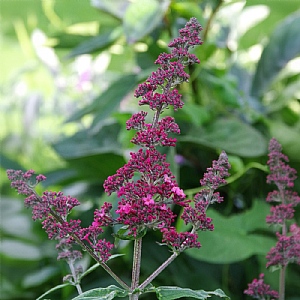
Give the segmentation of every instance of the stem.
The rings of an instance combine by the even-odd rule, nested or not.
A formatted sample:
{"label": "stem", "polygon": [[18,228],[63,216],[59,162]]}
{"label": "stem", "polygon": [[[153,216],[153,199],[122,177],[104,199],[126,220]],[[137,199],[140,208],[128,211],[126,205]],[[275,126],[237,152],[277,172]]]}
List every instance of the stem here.
{"label": "stem", "polygon": [[146,287],[170,264],[180,253],[174,252],[166,261],[151,274],[142,284],[137,287],[141,290],[142,290]]}
{"label": "stem", "polygon": [[279,300],[284,300],[285,298],[285,277],[286,269],[287,265],[283,266],[280,270],[279,285]]}
{"label": "stem", "polygon": [[160,115],[163,107],[162,103],[160,106],[161,107],[159,107],[154,115],[152,123],[152,128],[155,128],[157,125],[159,118]]}
{"label": "stem", "polygon": [[[141,238],[134,240],[134,246],[133,261],[132,276],[131,291],[134,292],[134,290],[138,288],[139,282],[140,273],[141,259],[142,242],[142,238]],[[139,293],[134,293],[132,294],[131,294],[129,299],[132,300],[137,300],[139,296]]]}
{"label": "stem", "polygon": [[78,277],[76,274],[76,272],[74,266],[72,262],[68,262],[69,267],[71,271],[75,284],[77,290],[79,295],[83,293],[80,285],[77,281]]}
{"label": "stem", "polygon": [[[285,298],[285,277],[286,269],[287,265],[283,265],[281,269],[280,268],[279,283],[279,300],[284,300]],[[286,220],[284,220],[282,228],[282,234],[283,236],[287,236],[287,227]],[[279,189],[283,205],[284,204],[286,204],[284,189],[281,188]]]}
{"label": "stem", "polygon": [[209,18],[203,31],[203,38],[202,36],[203,41],[205,41],[207,37],[208,33],[209,30],[213,19],[217,12],[221,6],[223,2],[223,0],[219,0],[219,1],[209,17]]}

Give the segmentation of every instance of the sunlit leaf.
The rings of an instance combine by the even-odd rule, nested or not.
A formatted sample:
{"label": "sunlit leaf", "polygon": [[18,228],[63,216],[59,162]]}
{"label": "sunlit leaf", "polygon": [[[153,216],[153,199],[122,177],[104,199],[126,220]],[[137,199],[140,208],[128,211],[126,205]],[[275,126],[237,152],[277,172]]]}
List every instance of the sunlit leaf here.
{"label": "sunlit leaf", "polygon": [[155,27],[159,25],[170,3],[169,0],[160,1],[154,0],[151,1],[147,0],[139,0],[131,3],[128,7],[124,16],[123,23],[125,35],[128,43],[133,43],[151,32]]}
{"label": "sunlit leaf", "polygon": [[290,126],[287,125],[279,121],[273,121],[275,122],[270,122],[269,125],[271,136],[275,137],[279,141],[283,148],[284,153],[289,156],[290,159],[294,161],[300,161],[299,148],[300,150],[300,124],[299,120],[298,122],[294,127]]}
{"label": "sunlit leaf", "polygon": [[253,80],[251,91],[251,95],[255,97],[260,97],[266,90],[272,81],[287,63],[289,61],[300,54],[300,37],[299,33],[300,23],[300,12],[296,12],[288,17],[276,27],[271,36],[269,42],[265,48],[257,65],[256,71]]}
{"label": "sunlit leaf", "polygon": [[127,8],[131,1],[129,0],[91,0],[91,5],[114,16],[119,18],[122,19],[124,15]]}
{"label": "sunlit leaf", "polygon": [[72,299],[73,300],[110,300],[115,298],[116,297],[124,297],[128,296],[128,291],[125,290],[113,285],[110,286],[106,288],[98,288],[90,290]]}
{"label": "sunlit leaf", "polygon": [[156,293],[159,300],[169,300],[178,299],[184,297],[189,297],[197,299],[207,299],[211,297],[212,296],[216,296],[227,299],[230,299],[222,290],[218,289],[214,291],[194,290],[187,288],[183,288],[168,286],[162,286],[156,288]]}

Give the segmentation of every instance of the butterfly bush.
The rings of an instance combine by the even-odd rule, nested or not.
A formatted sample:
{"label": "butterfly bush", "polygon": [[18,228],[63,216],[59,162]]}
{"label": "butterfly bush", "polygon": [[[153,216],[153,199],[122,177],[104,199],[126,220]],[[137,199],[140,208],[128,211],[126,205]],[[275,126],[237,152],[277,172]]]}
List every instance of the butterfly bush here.
{"label": "butterfly bush", "polygon": [[269,144],[269,159],[267,163],[271,172],[267,177],[267,183],[276,185],[277,189],[271,192],[267,196],[266,201],[272,203],[278,204],[270,207],[270,214],[266,218],[266,223],[275,226],[278,230],[276,233],[277,241],[276,245],[268,253],[266,257],[267,261],[266,267],[280,268],[280,289],[279,293],[274,291],[270,292],[268,287],[263,283],[263,274],[261,274],[259,280],[255,279],[244,292],[256,299],[269,299],[271,295],[275,299],[284,300],[285,271],[288,263],[296,263],[300,265],[300,228],[296,223],[287,226],[293,219],[296,206],[300,203],[300,198],[298,194],[291,190],[294,186],[294,182],[297,177],[296,170],[290,167],[287,163],[289,161],[287,156],[282,153],[282,147],[274,137]]}
{"label": "butterfly bush", "polygon": [[[191,18],[184,28],[179,31],[179,37],[174,39],[169,45],[171,53],[161,53],[155,63],[158,67],[135,91],[134,96],[139,99],[139,106],[148,106],[152,115],[150,119],[147,112],[141,111],[134,114],[126,123],[127,130],[136,130],[135,134],[131,141],[137,147],[137,151],[130,153],[130,160],[104,181],[104,191],[109,195],[115,192],[118,198],[117,208],[114,213],[112,203],[106,202],[94,212],[94,218],[90,226],[82,229],[80,220],[67,218],[72,209],[80,204],[78,200],[70,196],[66,196],[61,192],[44,192],[40,197],[35,191],[35,186],[46,179],[43,175],[35,176],[32,170],[26,172],[10,170],[6,171],[13,187],[20,193],[26,196],[25,205],[32,208],[33,220],[42,220],[42,225],[48,235],[49,239],[55,239],[59,241],[57,248],[59,252],[58,258],[67,260],[70,266],[82,256],[81,252],[72,247],[77,244],[86,251],[125,289],[143,288],[169,264],[167,263],[156,273],[142,284],[138,285],[139,276],[137,270],[138,262],[133,267],[133,283],[130,287],[113,273],[106,263],[109,258],[114,247],[113,242],[105,240],[101,236],[106,227],[118,225],[121,229],[114,235],[119,238],[138,241],[135,251],[139,254],[141,245],[139,242],[148,230],[156,230],[161,232],[162,244],[167,245],[172,251],[174,255],[172,259],[185,250],[191,248],[200,248],[202,244],[198,240],[198,231],[213,230],[212,219],[205,214],[210,204],[223,202],[223,198],[215,190],[226,183],[225,178],[229,175],[228,171],[230,167],[226,153],[222,152],[217,160],[213,161],[212,167],[208,168],[200,182],[202,188],[192,201],[186,198],[184,191],[180,187],[170,169],[170,164],[166,162],[166,155],[159,152],[158,147],[175,147],[177,141],[173,134],[180,134],[180,129],[174,118],[170,116],[162,116],[163,112],[172,106],[175,111],[183,107],[182,97],[177,89],[178,85],[184,82],[188,82],[189,76],[185,71],[186,66],[200,62],[197,57],[188,51],[194,47],[202,44],[199,34],[202,28],[195,18]],[[171,210],[174,205],[181,207],[182,213],[180,217],[185,223],[191,225],[191,231],[178,232],[174,226],[177,215]],[[72,274],[67,279],[77,283],[80,270],[73,269]],[[138,261],[140,255],[135,255]]]}

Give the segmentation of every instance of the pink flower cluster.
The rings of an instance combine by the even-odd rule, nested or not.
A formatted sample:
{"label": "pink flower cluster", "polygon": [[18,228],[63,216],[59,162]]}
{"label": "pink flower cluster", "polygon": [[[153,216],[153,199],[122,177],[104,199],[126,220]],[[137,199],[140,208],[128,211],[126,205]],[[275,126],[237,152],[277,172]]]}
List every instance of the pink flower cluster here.
{"label": "pink flower cluster", "polygon": [[[191,206],[184,193],[179,187],[166,161],[166,156],[161,154],[155,147],[160,146],[175,147],[176,139],[169,136],[170,133],[180,134],[179,126],[175,122],[174,118],[167,116],[160,119],[161,112],[170,106],[177,110],[183,106],[180,95],[176,89],[177,85],[188,80],[190,76],[183,70],[188,64],[199,63],[195,55],[189,53],[189,49],[202,43],[198,33],[203,29],[193,17],[180,32],[180,36],[168,45],[172,48],[171,54],[164,53],[160,54],[156,62],[160,67],[147,78],[146,82],[139,85],[135,92],[135,97],[141,97],[139,105],[149,105],[150,109],[154,111],[154,116],[151,123],[146,123],[147,112],[141,111],[135,114],[127,121],[126,126],[127,130],[133,129],[137,131],[131,142],[141,147],[136,153],[131,153],[131,159],[113,175],[104,182],[104,189],[109,195],[113,192],[117,193],[119,200],[116,212],[119,216],[113,221],[110,213],[102,214],[103,218],[109,219],[113,223],[121,224],[127,228],[129,236],[136,237],[145,230],[152,229],[160,230],[162,234],[162,241],[178,253],[188,248],[200,247],[196,230],[213,230],[212,220],[206,216],[206,210],[209,204],[222,201],[221,197],[213,191],[226,182],[224,178],[228,175],[229,164],[226,154],[222,153],[218,161],[214,161],[212,168],[208,169],[200,185],[205,187],[195,198],[195,205]],[[185,222],[193,225],[192,232],[178,233],[172,225],[176,217],[170,208],[175,204],[181,206],[184,210],[181,217]],[[98,215],[98,222],[104,223]]]}
{"label": "pink flower cluster", "polygon": [[[294,215],[294,207],[300,203],[300,198],[296,192],[290,190],[294,185],[294,181],[296,178],[296,170],[287,165],[288,159],[289,158],[282,153],[282,147],[277,140],[274,138],[270,140],[269,147],[269,159],[267,163],[270,169],[270,173],[267,177],[267,183],[274,183],[278,189],[269,193],[266,200],[268,202],[276,202],[279,204],[272,206],[270,210],[271,214],[266,217],[266,222],[280,227],[282,228],[281,233],[276,231],[277,241],[276,246],[271,249],[266,256],[267,260],[267,267],[275,266],[280,268],[281,272],[285,272],[285,267],[290,263],[296,263],[300,265],[300,227],[295,224],[290,225],[288,232],[287,222],[293,219]],[[263,279],[264,275],[262,273],[259,280],[254,279],[252,283],[248,285],[248,289],[243,292],[255,299],[271,299],[269,298],[275,299],[279,298],[279,294],[275,291],[271,291],[269,285],[264,284]],[[284,295],[284,289],[280,288],[280,299],[283,299]],[[281,287],[285,285],[284,281],[285,275],[281,276]]]}
{"label": "pink flower cluster", "polygon": [[290,227],[290,235],[286,229],[286,222],[294,218],[294,209],[300,202],[300,198],[296,192],[290,190],[294,185],[294,181],[296,178],[296,170],[287,165],[288,159],[289,158],[282,153],[282,147],[274,137],[270,142],[269,147],[269,157],[268,164],[270,169],[270,173],[267,177],[267,182],[270,183],[274,182],[278,189],[269,193],[267,197],[267,202],[275,202],[280,203],[275,206],[272,206],[270,210],[271,214],[266,217],[266,222],[269,224],[279,225],[284,228],[282,234],[277,232],[278,241],[275,247],[273,247],[267,255],[268,262],[267,263],[267,267],[272,266],[285,266],[290,262],[295,262],[299,264],[300,258],[300,248],[299,239],[295,233],[299,227],[295,224]]}
{"label": "pink flower cluster", "polygon": [[255,299],[264,300],[272,300],[280,298],[278,292],[270,289],[270,285],[265,284],[264,281],[264,274],[260,274],[259,279],[255,279],[251,282],[253,283],[248,284],[248,289],[245,290],[244,293],[250,296]]}
{"label": "pink flower cluster", "polygon": [[46,176],[40,175],[34,176],[34,171],[32,170],[26,172],[11,170],[7,170],[8,177],[11,181],[11,186],[17,189],[19,193],[27,196],[24,202],[26,207],[32,207],[32,220],[41,220],[43,229],[47,232],[49,239],[57,239],[59,242],[57,249],[59,250],[58,259],[65,259],[68,261],[81,258],[81,254],[76,250],[72,250],[72,245],[81,241],[86,241],[93,250],[99,260],[106,261],[110,255],[109,251],[113,248],[113,244],[104,240],[99,240],[98,236],[103,232],[102,228],[94,224],[87,228],[81,228],[81,221],[79,220],[68,219],[68,215],[74,207],[80,205],[79,201],[75,198],[69,196],[65,196],[62,192],[55,192],[45,191],[40,197],[34,190],[35,186],[40,182],[46,180]]}
{"label": "pink flower cluster", "polygon": [[[166,161],[166,155],[161,154],[155,147],[161,146],[174,147],[177,140],[169,134],[179,134],[180,130],[173,117],[167,116],[160,119],[163,110],[172,105],[175,111],[183,106],[181,96],[176,88],[177,85],[188,80],[189,76],[184,70],[187,65],[200,62],[197,57],[188,51],[195,46],[202,44],[199,34],[202,29],[195,18],[191,18],[184,28],[179,31],[179,37],[175,39],[169,45],[172,49],[170,54],[162,53],[154,63],[161,66],[147,78],[146,82],[139,85],[135,92],[135,97],[141,97],[139,105],[148,105],[154,114],[151,124],[146,122],[147,113],[143,111],[136,113],[127,121],[126,126],[128,130],[133,129],[137,131],[132,142],[141,148],[136,152],[132,152],[130,160],[113,175],[108,177],[104,183],[105,192],[109,195],[115,191],[119,200],[115,213],[112,212],[112,204],[107,202],[94,212],[94,220],[88,228],[81,228],[80,220],[67,219],[70,211],[79,204],[78,200],[69,196],[64,196],[62,192],[44,192],[40,197],[34,190],[36,184],[46,179],[43,175],[37,175],[32,183],[34,172],[31,170],[25,173],[18,171],[8,170],[8,176],[11,181],[11,186],[17,189],[19,193],[26,195],[25,206],[33,208],[33,220],[42,220],[42,224],[50,239],[58,239],[59,259],[65,259],[70,262],[82,256],[77,250],[72,250],[72,245],[77,243],[100,261],[104,262],[108,260],[113,244],[100,237],[106,226],[122,225],[121,232],[115,235],[120,238],[137,239],[149,229],[159,230],[162,234],[162,241],[170,247],[174,252],[181,252],[188,248],[201,246],[197,239],[197,230],[213,230],[212,220],[206,216],[207,207],[211,204],[222,201],[222,197],[214,190],[224,184],[230,167],[226,153],[222,152],[218,160],[213,162],[213,166],[209,168],[201,181],[203,188],[195,197],[194,206],[179,187]],[[192,231],[178,233],[173,225],[176,216],[171,209],[176,204],[183,208],[182,218],[186,224],[192,224]]]}
{"label": "pink flower cluster", "polygon": [[300,228],[296,224],[290,226],[290,236],[283,235],[277,232],[278,241],[275,247],[271,248],[266,257],[268,261],[267,263],[267,267],[272,266],[285,266],[291,263],[296,263],[300,265]]}

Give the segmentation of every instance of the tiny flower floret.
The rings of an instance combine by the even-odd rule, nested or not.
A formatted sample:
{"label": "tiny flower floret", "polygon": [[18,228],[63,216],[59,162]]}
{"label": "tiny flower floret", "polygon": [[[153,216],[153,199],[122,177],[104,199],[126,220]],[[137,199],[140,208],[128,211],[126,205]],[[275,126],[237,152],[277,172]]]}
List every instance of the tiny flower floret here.
{"label": "tiny flower floret", "polygon": [[122,213],[129,214],[131,210],[131,205],[127,203],[123,205],[120,205],[118,210],[116,210],[116,213],[120,213],[118,214]]}
{"label": "tiny flower floret", "polygon": [[153,199],[151,194],[148,194],[147,197],[145,197],[143,198],[144,204],[148,206],[151,205],[155,204],[155,201]]}
{"label": "tiny flower floret", "polygon": [[174,187],[171,189],[173,193],[183,198],[187,197],[186,196],[183,191],[183,190],[178,187]]}

